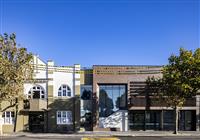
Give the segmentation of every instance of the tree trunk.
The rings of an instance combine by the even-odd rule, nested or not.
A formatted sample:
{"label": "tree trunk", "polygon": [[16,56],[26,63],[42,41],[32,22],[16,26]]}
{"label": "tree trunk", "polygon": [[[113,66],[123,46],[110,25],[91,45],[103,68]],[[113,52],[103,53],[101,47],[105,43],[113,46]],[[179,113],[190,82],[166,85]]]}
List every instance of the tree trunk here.
{"label": "tree trunk", "polygon": [[17,122],[17,118],[18,110],[15,111],[15,115],[14,128],[14,132],[16,132]]}
{"label": "tree trunk", "polygon": [[17,122],[18,117],[17,119],[18,115],[18,99],[16,97],[15,102],[15,107],[16,111],[15,109],[14,119],[15,117],[14,126],[14,132],[16,132]]}
{"label": "tree trunk", "polygon": [[173,109],[175,109],[175,127],[174,134],[178,134],[178,125],[179,111],[177,106]]}

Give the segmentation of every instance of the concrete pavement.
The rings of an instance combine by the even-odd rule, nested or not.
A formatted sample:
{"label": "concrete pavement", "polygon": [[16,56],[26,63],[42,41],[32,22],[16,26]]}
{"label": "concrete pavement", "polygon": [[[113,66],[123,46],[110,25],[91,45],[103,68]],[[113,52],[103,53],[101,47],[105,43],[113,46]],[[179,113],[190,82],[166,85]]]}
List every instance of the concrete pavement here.
{"label": "concrete pavement", "polygon": [[[146,139],[151,140],[199,140],[199,137],[184,136],[176,137],[157,137],[159,136],[145,137],[142,136],[138,137],[117,137],[114,139],[123,140],[148,140]],[[20,137],[1,137],[1,140],[39,140],[37,139],[46,140],[82,140],[85,138],[83,137],[66,137],[62,136],[58,137],[40,137],[42,138],[36,137],[27,137],[24,136]],[[113,140],[113,138],[107,137],[89,137],[91,138],[87,138],[85,139],[92,140]]]}
{"label": "concrete pavement", "polygon": [[194,131],[180,131],[179,134],[175,135],[172,131],[136,131],[124,132],[106,131],[96,131],[94,132],[88,131],[84,132],[80,132],[68,134],[54,133],[30,133],[26,132],[12,133],[3,134],[2,136],[9,136],[13,137],[17,136],[21,137],[19,136],[35,137],[33,136],[42,137],[57,137],[61,136],[72,137],[89,137],[93,136],[102,137],[118,137],[123,136],[127,137],[128,136],[132,137],[137,136],[135,137],[146,136],[168,136],[196,136],[200,137],[200,132]]}

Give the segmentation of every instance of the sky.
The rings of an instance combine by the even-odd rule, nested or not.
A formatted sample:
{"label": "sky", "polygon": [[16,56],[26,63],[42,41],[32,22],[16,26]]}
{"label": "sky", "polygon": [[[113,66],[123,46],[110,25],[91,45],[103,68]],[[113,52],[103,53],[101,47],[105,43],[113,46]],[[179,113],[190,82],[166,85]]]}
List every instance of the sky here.
{"label": "sky", "polygon": [[56,65],[69,66],[75,64],[81,64],[82,67],[90,67],[93,65],[164,65],[168,63],[168,57],[172,54],[178,54],[179,48],[182,47],[189,50],[194,50],[200,47],[200,0],[0,0],[0,33],[16,33],[17,41],[22,47],[26,47],[29,51],[40,56],[44,60],[54,60]]}

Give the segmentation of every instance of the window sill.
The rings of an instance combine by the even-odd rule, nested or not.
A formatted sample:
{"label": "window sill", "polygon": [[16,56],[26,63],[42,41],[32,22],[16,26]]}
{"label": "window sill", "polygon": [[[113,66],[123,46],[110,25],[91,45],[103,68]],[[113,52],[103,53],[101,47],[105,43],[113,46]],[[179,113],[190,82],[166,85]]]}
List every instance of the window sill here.
{"label": "window sill", "polygon": [[68,99],[74,97],[72,96],[57,96],[54,98],[63,99]]}

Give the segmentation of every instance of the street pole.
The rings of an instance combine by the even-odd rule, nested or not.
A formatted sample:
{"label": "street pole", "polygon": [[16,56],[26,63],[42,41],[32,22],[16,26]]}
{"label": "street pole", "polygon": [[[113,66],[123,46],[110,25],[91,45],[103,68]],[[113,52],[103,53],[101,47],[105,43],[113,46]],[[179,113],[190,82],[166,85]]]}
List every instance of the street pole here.
{"label": "street pole", "polygon": [[2,129],[4,128],[2,128],[3,120],[1,113],[0,114],[0,134],[2,137],[3,131]]}
{"label": "street pole", "polygon": [[73,98],[73,121],[74,133],[76,129],[75,124],[75,95]]}

